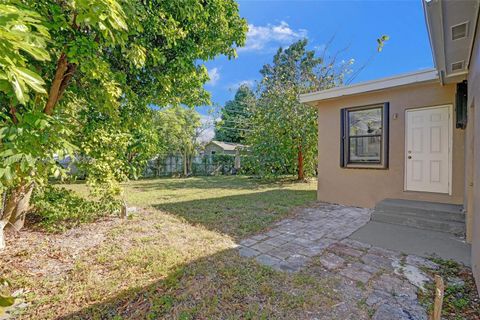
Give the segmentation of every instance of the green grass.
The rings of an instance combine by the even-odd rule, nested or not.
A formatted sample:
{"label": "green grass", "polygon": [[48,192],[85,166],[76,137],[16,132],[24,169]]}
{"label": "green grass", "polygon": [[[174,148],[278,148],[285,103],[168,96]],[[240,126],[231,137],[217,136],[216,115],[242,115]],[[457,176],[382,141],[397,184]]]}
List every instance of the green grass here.
{"label": "green grass", "polygon": [[[239,238],[261,231],[273,222],[278,220],[290,213],[292,208],[303,206],[315,201],[316,195],[316,182],[312,181],[308,183],[294,181],[287,179],[272,181],[266,181],[243,176],[221,176],[217,177],[203,177],[159,179],[132,181],[124,186],[124,194],[129,205],[153,208],[176,215],[183,218],[190,223],[202,225],[210,229]],[[86,186],[79,184],[67,186],[81,193],[86,195]]]}
{"label": "green grass", "polygon": [[[315,182],[301,183],[285,180],[267,182],[246,177],[203,177],[183,179],[156,179],[131,182],[125,185],[125,195],[129,205],[140,208],[130,219],[115,219],[82,225],[73,235],[31,233],[26,235],[21,245],[10,247],[5,257],[0,255],[0,273],[11,281],[15,289],[25,289],[24,299],[31,305],[17,317],[23,319],[158,319],[162,318],[183,319],[268,319],[279,318],[296,319],[302,313],[311,311],[320,314],[339,302],[338,293],[334,289],[337,280],[333,277],[325,278],[308,270],[294,275],[274,271],[259,265],[253,260],[241,258],[234,248],[238,238],[270,228],[271,223],[295,212],[295,208],[307,205],[315,200]],[[82,184],[66,185],[80,194],[87,195],[86,187]]]}

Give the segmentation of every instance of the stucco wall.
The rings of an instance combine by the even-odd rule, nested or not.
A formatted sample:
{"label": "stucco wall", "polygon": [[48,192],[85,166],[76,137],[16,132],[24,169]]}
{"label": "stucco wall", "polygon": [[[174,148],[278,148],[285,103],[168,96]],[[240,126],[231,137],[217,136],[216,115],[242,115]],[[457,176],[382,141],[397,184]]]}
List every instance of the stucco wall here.
{"label": "stucco wall", "polygon": [[207,155],[211,155],[213,150],[217,154],[226,154],[235,155],[236,151],[235,150],[231,151],[230,150],[226,151],[225,152],[222,148],[215,144],[211,143],[212,144],[207,144],[205,147],[205,154]]}
{"label": "stucco wall", "polygon": [[468,80],[468,104],[469,108],[468,112],[467,137],[467,152],[466,167],[468,176],[467,183],[467,205],[471,222],[472,266],[476,281],[477,287],[480,293],[480,109],[480,21],[477,25],[477,29],[474,48],[472,52]]}
{"label": "stucco wall", "polygon": [[[365,207],[372,207],[379,201],[386,198],[397,198],[461,204],[463,200],[464,180],[464,130],[454,129],[453,142],[453,172],[452,195],[421,192],[404,192],[405,110],[411,108],[453,104],[456,89],[455,85],[448,85],[444,86],[434,83],[392,89],[384,91],[334,99],[319,102],[318,107],[319,161],[318,168],[318,199],[322,201]],[[389,168],[385,170],[365,169],[348,169],[340,167],[340,108],[374,104],[384,102],[390,102]],[[395,114],[399,115],[397,119],[393,119]]]}
{"label": "stucco wall", "polygon": [[213,150],[214,152],[215,150],[216,155],[217,154],[223,153],[223,149],[218,146],[214,144],[207,144],[205,148],[205,154],[207,155],[211,155]]}

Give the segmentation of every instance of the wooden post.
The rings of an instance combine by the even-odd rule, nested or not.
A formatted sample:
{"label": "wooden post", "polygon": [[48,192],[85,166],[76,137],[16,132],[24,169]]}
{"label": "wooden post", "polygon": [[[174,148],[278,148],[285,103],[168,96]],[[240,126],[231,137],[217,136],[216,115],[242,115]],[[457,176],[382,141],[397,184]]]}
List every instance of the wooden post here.
{"label": "wooden post", "polygon": [[435,275],[435,297],[433,315],[432,320],[440,320],[441,318],[442,307],[444,295],[444,282],[441,276],[437,275]]}
{"label": "wooden post", "polygon": [[303,162],[304,162],[303,156],[303,152],[302,147],[300,144],[298,147],[298,180],[303,181],[304,179],[304,166]]}
{"label": "wooden post", "polygon": [[123,198],[121,207],[120,212],[120,218],[124,219],[127,218],[128,213],[127,212],[127,204],[125,200]]}

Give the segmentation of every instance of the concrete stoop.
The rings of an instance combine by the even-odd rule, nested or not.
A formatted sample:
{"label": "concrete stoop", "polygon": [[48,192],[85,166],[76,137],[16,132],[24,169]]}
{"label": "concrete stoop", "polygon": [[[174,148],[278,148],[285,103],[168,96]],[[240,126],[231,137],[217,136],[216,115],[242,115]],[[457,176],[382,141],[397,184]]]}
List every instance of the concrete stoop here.
{"label": "concrete stoop", "polygon": [[462,237],[465,235],[465,216],[462,205],[458,205],[420,201],[396,199],[384,199],[377,204],[372,215],[372,221],[386,223],[390,224],[407,226],[419,229],[438,231],[450,233]]}

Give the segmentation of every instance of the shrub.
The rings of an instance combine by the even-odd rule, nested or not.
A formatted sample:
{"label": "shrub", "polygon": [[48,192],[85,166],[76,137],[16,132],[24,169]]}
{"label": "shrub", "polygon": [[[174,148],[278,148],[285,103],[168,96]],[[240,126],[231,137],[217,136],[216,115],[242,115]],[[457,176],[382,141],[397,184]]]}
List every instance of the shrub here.
{"label": "shrub", "polygon": [[44,189],[34,193],[33,198],[32,223],[44,230],[50,232],[61,232],[79,225],[83,223],[93,222],[98,219],[112,214],[120,209],[120,202],[112,198],[102,198],[98,200],[87,200],[71,191],[61,187],[48,186]]}
{"label": "shrub", "polygon": [[240,168],[239,174],[248,175],[254,175],[258,174],[257,167],[255,163],[256,160],[254,156],[250,155],[241,155],[240,158],[241,167]]}

